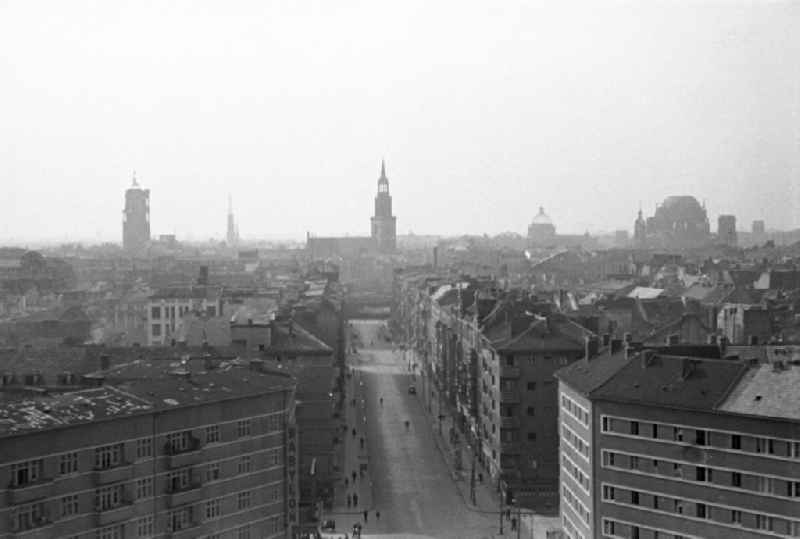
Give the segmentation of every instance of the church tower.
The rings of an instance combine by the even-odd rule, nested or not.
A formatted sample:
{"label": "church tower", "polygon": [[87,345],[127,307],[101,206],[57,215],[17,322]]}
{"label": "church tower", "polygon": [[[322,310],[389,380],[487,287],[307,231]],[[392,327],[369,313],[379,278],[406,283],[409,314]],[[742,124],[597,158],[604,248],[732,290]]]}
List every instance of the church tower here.
{"label": "church tower", "polygon": [[634,224],[634,241],[637,247],[644,247],[646,240],[646,224],[641,208],[639,208],[638,216]]}
{"label": "church tower", "polygon": [[374,215],[371,219],[371,235],[376,245],[378,252],[385,253],[390,253],[396,251],[396,217],[392,215],[392,200],[389,191],[389,186],[388,179],[385,172],[385,162],[382,161],[380,177],[378,181],[378,190],[375,200],[375,210]]}
{"label": "church tower", "polygon": [[137,253],[142,252],[150,240],[150,190],[139,187],[134,170],[132,185],[125,193],[125,205],[123,211],[123,248],[127,251]]}
{"label": "church tower", "polygon": [[235,220],[232,205],[232,200],[229,193],[228,200],[228,211],[227,222],[226,241],[229,246],[234,246],[238,243],[239,237],[238,232],[238,228],[235,223]]}

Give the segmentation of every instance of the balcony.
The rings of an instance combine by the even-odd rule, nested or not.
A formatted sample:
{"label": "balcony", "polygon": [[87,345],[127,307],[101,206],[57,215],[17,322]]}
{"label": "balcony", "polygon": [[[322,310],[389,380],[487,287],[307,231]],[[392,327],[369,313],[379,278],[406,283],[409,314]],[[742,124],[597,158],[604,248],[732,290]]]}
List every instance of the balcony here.
{"label": "balcony", "polygon": [[48,527],[51,527],[53,523],[50,517],[46,515],[41,515],[25,523],[24,527],[14,529],[10,537],[18,538],[35,537],[48,537],[52,535],[52,530],[44,530]]}
{"label": "balcony", "polygon": [[132,465],[124,463],[114,467],[103,469],[96,468],[92,473],[93,482],[97,485],[103,485],[132,479]]}
{"label": "balcony", "polygon": [[172,539],[195,539],[202,534],[203,529],[197,529],[201,526],[199,522],[190,522],[188,526],[180,530],[173,531],[170,533],[168,533],[164,536]]}
{"label": "balcony", "polygon": [[29,502],[50,496],[50,491],[52,488],[53,480],[48,478],[23,485],[8,485],[6,493],[7,505],[15,505]]}
{"label": "balcony", "polygon": [[201,458],[202,442],[197,438],[191,436],[188,446],[183,449],[176,449],[169,443],[165,444],[164,451],[167,458],[167,465],[171,468],[177,468],[187,466],[194,465],[200,462]]}
{"label": "balcony", "polygon": [[506,389],[500,391],[500,401],[502,404],[519,403],[520,401],[520,395],[518,389]]}
{"label": "balcony", "polygon": [[169,489],[167,491],[167,503],[169,507],[177,507],[185,504],[199,502],[203,496],[202,485],[198,482],[194,482],[184,488],[175,490]]}
{"label": "balcony", "polygon": [[122,505],[107,509],[96,508],[96,525],[100,527],[128,520],[133,517],[134,509],[133,504],[126,500]]}
{"label": "balcony", "polygon": [[500,426],[501,429],[520,429],[520,421],[518,417],[514,416],[506,417],[501,417]]}
{"label": "balcony", "polygon": [[501,365],[500,370],[500,378],[519,378],[521,374],[519,367],[508,366],[506,365]]}

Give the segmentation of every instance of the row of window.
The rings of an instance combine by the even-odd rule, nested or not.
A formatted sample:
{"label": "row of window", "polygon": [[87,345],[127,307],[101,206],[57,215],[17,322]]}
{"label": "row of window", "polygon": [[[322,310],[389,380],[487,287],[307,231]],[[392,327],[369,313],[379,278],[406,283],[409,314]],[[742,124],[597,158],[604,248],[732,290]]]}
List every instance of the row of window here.
{"label": "row of window", "polygon": [[604,433],[643,437],[656,440],[711,447],[717,449],[740,451],[800,460],[800,440],[791,440],[762,437],[727,431],[700,429],[678,425],[653,422],[645,422],[633,419],[608,416],[601,416],[601,428]]}
{"label": "row of window", "polygon": [[677,498],[660,493],[635,490],[615,485],[603,484],[602,489],[602,498],[604,502],[637,507],[665,514],[677,515],[732,527],[739,527],[769,532],[788,537],[800,537],[800,520],[792,520],[771,515],[748,511],[741,508],[720,506],[699,500],[691,500],[684,498]]}
{"label": "row of window", "polygon": [[604,536],[618,539],[639,539],[644,536],[656,539],[698,539],[693,536],[689,536],[669,531],[643,526],[608,518],[603,518],[602,524]]}
{"label": "row of window", "polygon": [[603,450],[603,467],[634,471],[670,478],[676,478],[704,483],[714,486],[791,498],[800,498],[800,478],[779,478],[750,473],[751,472],[704,466],[686,462],[667,459],[658,459],[619,452],[614,452]]}
{"label": "row of window", "polygon": [[591,513],[576,495],[566,485],[562,484],[562,501],[572,508],[575,513],[582,519],[587,526],[591,526]]}
{"label": "row of window", "polygon": [[[11,466],[12,475],[11,486],[17,487],[35,483],[43,479],[44,462],[42,458],[16,463]],[[94,448],[94,470],[110,469],[125,464],[125,443],[116,443]],[[168,453],[174,454],[199,448],[199,440],[194,437],[191,430],[168,434],[165,449]],[[67,475],[79,472],[79,451],[59,454],[58,475]],[[136,459],[152,458],[154,451],[152,438],[136,439]],[[236,439],[253,436],[252,419],[244,419],[236,422]],[[222,439],[219,425],[211,425],[204,428],[205,444],[220,443]],[[267,432],[280,431],[283,427],[283,414],[274,414],[266,418]]]}
{"label": "row of window", "polygon": [[588,442],[578,435],[562,422],[562,437],[568,445],[569,445],[576,451],[588,460],[590,457],[590,446]]}
{"label": "row of window", "polygon": [[584,473],[583,469],[578,466],[566,455],[562,454],[562,469],[578,483],[587,493],[591,491],[591,481],[588,475]]}
{"label": "row of window", "polygon": [[562,393],[561,398],[561,407],[564,411],[586,427],[589,428],[590,424],[590,415],[587,409],[580,405],[570,397]]}
{"label": "row of window", "polygon": [[[205,520],[212,520],[220,518],[225,514],[224,508],[225,506],[225,497],[218,497],[205,502],[204,507],[204,514]],[[254,496],[252,491],[244,491],[226,497],[228,498],[235,499],[235,503],[228,503],[231,509],[242,510],[251,508]],[[265,502],[269,504],[280,501],[281,497],[281,489],[280,485],[274,485],[266,488]]]}
{"label": "row of window", "polygon": [[567,539],[585,539],[582,533],[578,530],[576,525],[572,521],[566,514],[562,514],[562,524],[563,530]]}

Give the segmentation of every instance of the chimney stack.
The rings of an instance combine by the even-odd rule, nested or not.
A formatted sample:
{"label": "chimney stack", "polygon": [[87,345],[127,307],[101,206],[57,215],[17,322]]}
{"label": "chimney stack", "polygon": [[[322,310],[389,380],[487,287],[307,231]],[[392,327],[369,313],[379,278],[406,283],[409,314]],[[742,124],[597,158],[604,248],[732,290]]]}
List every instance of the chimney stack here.
{"label": "chimney stack", "polygon": [[585,359],[590,360],[597,356],[599,349],[599,340],[596,335],[593,335],[585,337]]}

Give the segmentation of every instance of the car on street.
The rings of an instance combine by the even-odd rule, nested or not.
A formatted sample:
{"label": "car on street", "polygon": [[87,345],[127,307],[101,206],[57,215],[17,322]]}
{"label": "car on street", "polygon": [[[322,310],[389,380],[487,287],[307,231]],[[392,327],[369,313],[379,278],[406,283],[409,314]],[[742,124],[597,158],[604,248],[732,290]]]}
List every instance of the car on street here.
{"label": "car on street", "polygon": [[415,386],[411,385],[410,387],[409,385],[408,392],[409,394],[414,395],[417,393],[416,388]]}

